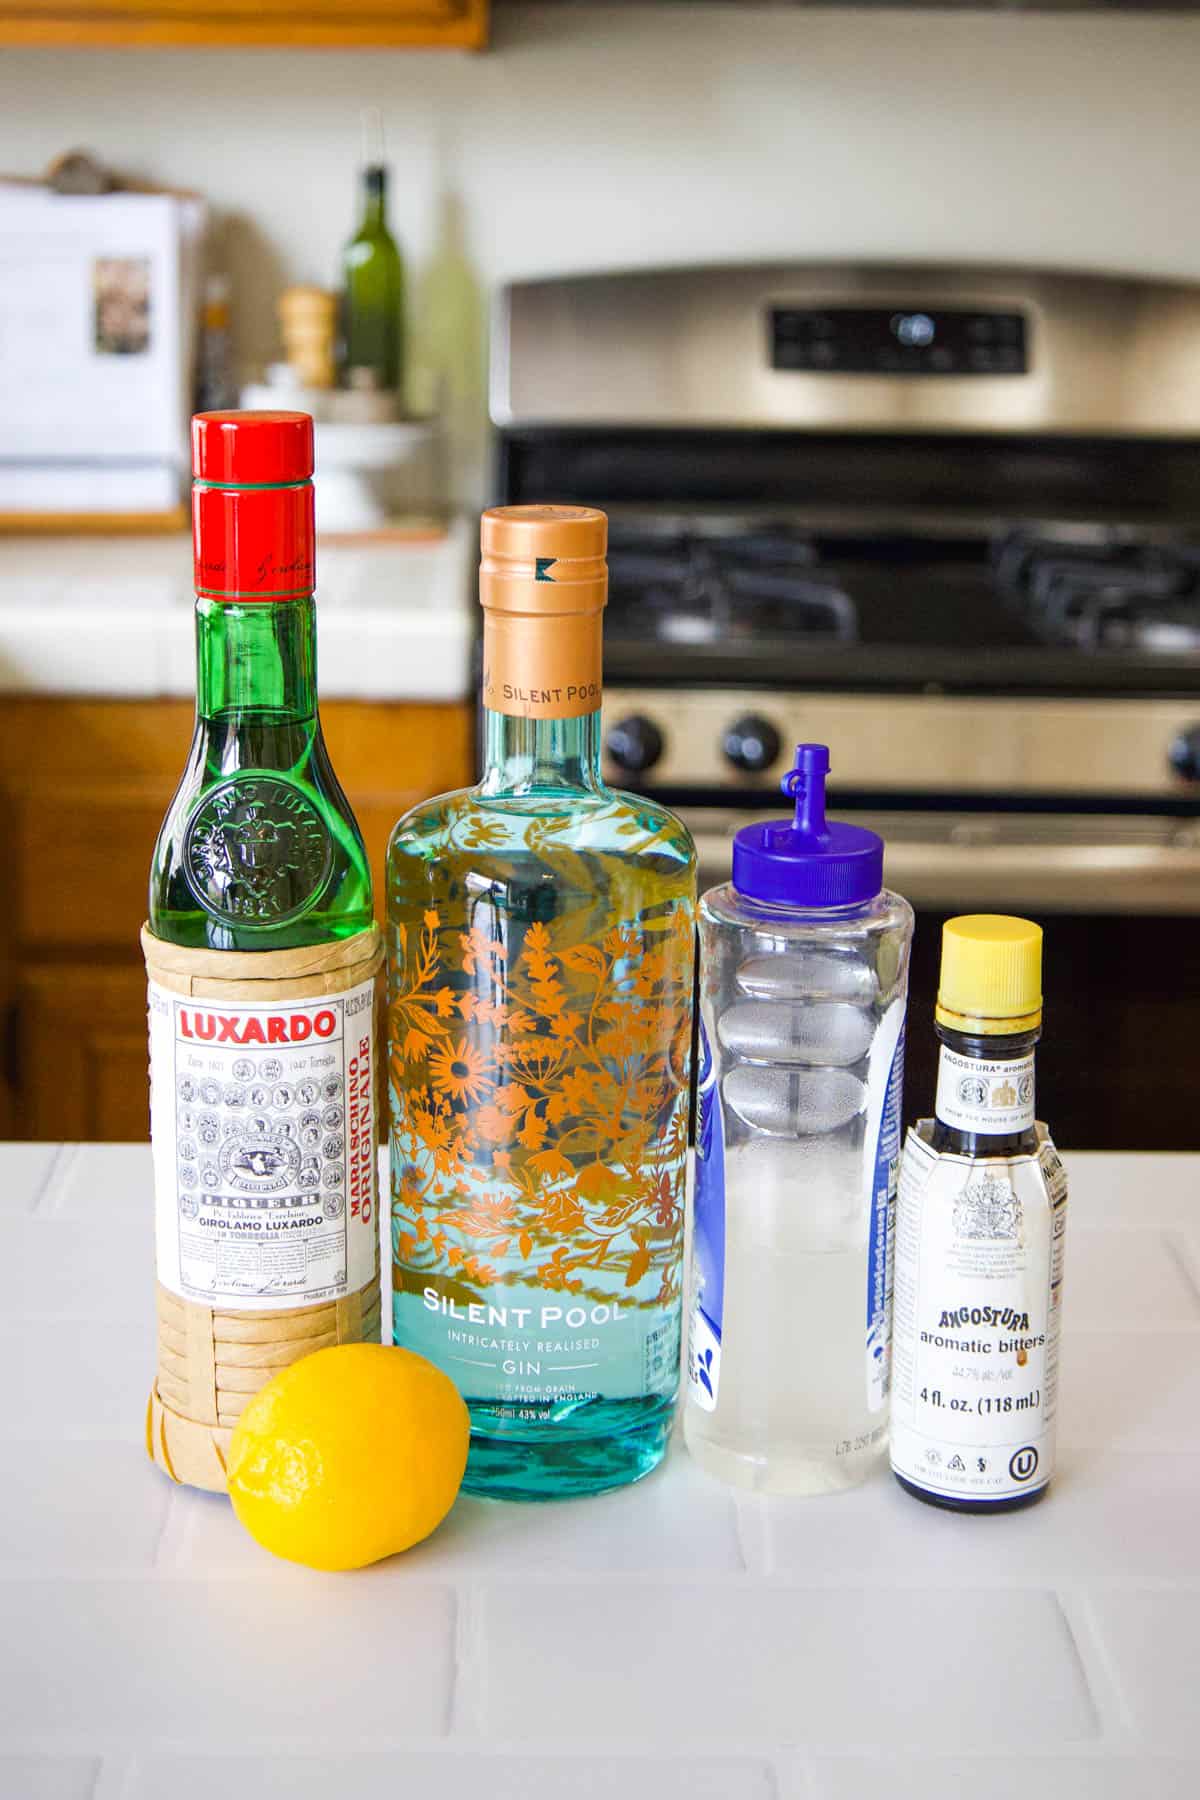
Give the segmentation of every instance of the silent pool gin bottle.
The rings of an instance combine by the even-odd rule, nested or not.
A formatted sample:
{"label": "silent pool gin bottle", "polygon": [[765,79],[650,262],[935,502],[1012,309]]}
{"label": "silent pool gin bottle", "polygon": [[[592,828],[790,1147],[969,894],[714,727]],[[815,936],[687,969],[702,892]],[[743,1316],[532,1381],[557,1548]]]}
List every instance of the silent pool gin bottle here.
{"label": "silent pool gin bottle", "polygon": [[1067,1201],[1067,1176],[1045,1126],[1035,1120],[1034,1050],[1042,1030],[1041,928],[1031,921],[998,915],[971,915],[948,920],[944,929],[935,1027],[941,1046],[934,1119],[920,1121],[906,1139],[899,1191],[896,1250],[892,1467],[902,1487],[919,1498],[955,1510],[990,1513],[1023,1506],[1045,1494],[1053,1472],[1057,1422],[1058,1365]]}
{"label": "silent pool gin bottle", "polygon": [[705,893],[700,906],[702,1050],[685,1436],[690,1451],[707,1470],[732,1483],[764,1492],[819,1493],[851,1487],[879,1465],[886,1447],[891,1293],[890,1238],[900,1142],[904,1030],[912,910],[902,897],[883,888],[883,842],[875,833],[824,817],[828,748],[805,743],[782,787],[795,801],[794,820],[745,827],[735,836],[732,883]]}
{"label": "silent pool gin bottle", "polygon": [[484,771],[479,786],[420,805],[397,824],[387,853],[394,1338],[451,1373],[471,1408],[472,1438],[465,1486],[476,1492],[530,1499],[593,1492],[634,1480],[655,1467],[665,1450],[679,1378],[681,1281],[693,967],[694,849],[686,829],[664,808],[608,789],[599,776],[602,612],[607,592],[605,515],[584,507],[529,506],[494,509],[483,516],[480,590],[484,613]]}
{"label": "silent pool gin bottle", "polygon": [[313,423],[306,414],[214,412],[193,420],[197,703],[191,751],[155,846],[143,943],[148,971],[157,1257],[158,1364],[146,1428],[150,1454],[174,1480],[223,1490],[229,1436],[250,1396],[278,1370],[320,1344],[379,1337],[377,1166],[374,1152],[375,986],[384,946],[373,919],[370,872],[361,836],[326,752],[317,710],[313,584]]}

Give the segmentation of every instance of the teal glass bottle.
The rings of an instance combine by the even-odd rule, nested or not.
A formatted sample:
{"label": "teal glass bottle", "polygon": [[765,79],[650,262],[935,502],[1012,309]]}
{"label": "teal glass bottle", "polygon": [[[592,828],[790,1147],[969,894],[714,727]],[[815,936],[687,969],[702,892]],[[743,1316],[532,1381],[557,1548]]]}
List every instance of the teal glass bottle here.
{"label": "teal glass bottle", "polygon": [[428,1356],[454,1377],[472,1412],[467,1490],[518,1499],[552,1498],[613,1488],[650,1472],[665,1452],[679,1380],[681,1280],[694,951],[695,852],[687,831],[666,809],[607,788],[600,775],[600,647],[606,520],[588,508],[499,508],[484,516],[484,772],[478,786],[419,805],[395,826],[387,860],[394,1341]]}
{"label": "teal glass bottle", "polygon": [[305,414],[229,412],[198,415],[193,429],[198,477],[196,484],[196,599],[197,703],[193,737],[184,772],[160,830],[150,875],[149,924],[155,937],[182,946],[236,951],[289,949],[350,936],[372,924],[371,871],[357,823],[330,763],[317,708],[315,618],[312,565],[312,421]]}
{"label": "teal glass bottle", "polygon": [[387,224],[387,171],[381,162],[371,162],[362,171],[362,211],[358,228],[344,249],[341,309],[341,356],[343,385],[390,392],[402,391],[404,373],[404,276],[401,255]]}

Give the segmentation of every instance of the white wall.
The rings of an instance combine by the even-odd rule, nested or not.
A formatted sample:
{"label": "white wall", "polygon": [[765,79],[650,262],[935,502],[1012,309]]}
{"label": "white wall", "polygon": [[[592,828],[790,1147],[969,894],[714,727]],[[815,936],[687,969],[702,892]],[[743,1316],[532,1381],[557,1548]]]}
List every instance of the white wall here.
{"label": "white wall", "polygon": [[[483,285],[510,274],[681,261],[820,255],[1011,259],[1200,277],[1200,17],[745,10],[717,6],[503,8],[495,50],[482,56],[414,53],[0,52],[0,170],[31,173],[68,145],[85,144],[120,169],[204,190],[217,210],[219,255],[238,281],[238,351],[249,361],[274,354],[273,301],[289,280],[331,281],[352,210],[360,105],[383,108],[395,181],[393,224],[420,275],[443,235],[442,193],[460,202],[463,252]],[[418,297],[454,314],[458,342],[474,314],[460,256],[443,247],[432,288],[418,279]]]}

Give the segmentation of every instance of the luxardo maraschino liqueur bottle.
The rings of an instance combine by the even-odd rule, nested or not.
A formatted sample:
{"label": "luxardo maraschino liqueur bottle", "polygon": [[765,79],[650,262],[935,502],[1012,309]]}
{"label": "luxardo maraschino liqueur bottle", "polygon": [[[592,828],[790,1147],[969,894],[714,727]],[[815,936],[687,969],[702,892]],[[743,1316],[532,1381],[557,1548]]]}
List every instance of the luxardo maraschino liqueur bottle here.
{"label": "luxardo maraschino liqueur bottle", "polygon": [[373,920],[370,870],[359,829],[329,761],[317,712],[313,559],[313,423],[306,414],[215,412],[193,420],[197,702],[192,748],[154,850],[144,944],[148,971],[158,1279],[158,1369],[148,1417],[148,1449],[163,1469],[179,1481],[220,1490],[230,1431],[251,1395],[279,1368],[323,1344],[379,1336],[373,1021],[383,938]]}
{"label": "luxardo maraschino liqueur bottle", "polygon": [[451,1373],[471,1408],[472,1433],[467,1489],[529,1500],[597,1491],[637,1479],[655,1466],[665,1451],[679,1378],[681,1281],[694,955],[695,851],[686,829],[662,807],[607,788],[600,776],[601,633],[607,588],[605,515],[587,508],[549,505],[496,508],[483,515],[480,589],[484,615],[484,771],[478,786],[421,805],[397,823],[387,856],[394,1338]]}

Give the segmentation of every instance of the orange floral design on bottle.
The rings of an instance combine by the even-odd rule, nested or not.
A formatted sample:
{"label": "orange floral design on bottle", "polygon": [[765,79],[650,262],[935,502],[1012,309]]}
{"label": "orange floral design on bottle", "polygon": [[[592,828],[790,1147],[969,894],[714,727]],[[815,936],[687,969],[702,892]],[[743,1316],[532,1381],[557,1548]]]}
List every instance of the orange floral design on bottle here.
{"label": "orange floral design on bottle", "polygon": [[473,1301],[505,1282],[646,1308],[678,1303],[683,1225],[693,946],[691,907],[683,904],[609,928],[599,942],[557,942],[549,926],[535,921],[514,935],[514,948],[476,926],[463,934],[430,908],[417,927],[397,927],[391,993],[395,1277],[396,1287]]}

